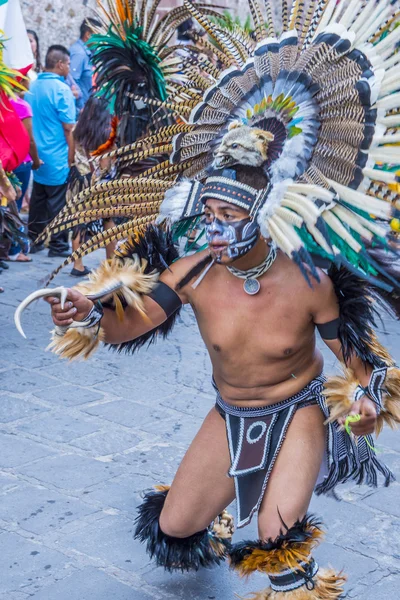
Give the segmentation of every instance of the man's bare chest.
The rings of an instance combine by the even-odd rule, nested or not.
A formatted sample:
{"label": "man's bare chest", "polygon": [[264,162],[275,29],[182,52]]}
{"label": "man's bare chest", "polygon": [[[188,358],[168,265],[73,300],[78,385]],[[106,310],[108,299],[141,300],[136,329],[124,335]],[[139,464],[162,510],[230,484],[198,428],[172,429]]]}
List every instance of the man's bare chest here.
{"label": "man's bare chest", "polygon": [[208,284],[194,298],[192,303],[202,336],[210,352],[216,352],[230,355],[240,353],[247,355],[259,356],[261,360],[268,358],[281,358],[295,354],[305,344],[305,339],[309,339],[313,329],[310,314],[295,293],[281,291],[277,292],[276,288],[269,289],[264,286],[256,296],[248,296],[243,289],[242,282],[238,281],[238,285],[232,285],[229,281],[225,286]]}

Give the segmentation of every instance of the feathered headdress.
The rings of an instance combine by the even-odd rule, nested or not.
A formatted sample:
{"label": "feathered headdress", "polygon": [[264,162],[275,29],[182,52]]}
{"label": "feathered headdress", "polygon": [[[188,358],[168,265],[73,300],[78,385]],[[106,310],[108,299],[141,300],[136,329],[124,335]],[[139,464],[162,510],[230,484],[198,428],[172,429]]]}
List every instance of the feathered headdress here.
{"label": "feathered headdress", "polygon": [[[263,168],[269,179],[269,185],[254,212],[264,236],[272,238],[283,252],[296,261],[309,262],[311,253],[336,261],[341,260],[367,274],[378,275],[379,267],[366,251],[365,243],[386,245],[384,224],[392,219],[391,204],[384,200],[386,192],[399,179],[389,168],[400,164],[399,134],[400,118],[400,55],[397,51],[400,31],[396,24],[400,14],[398,3],[391,0],[294,0],[288,11],[286,2],[282,3],[282,34],[276,35],[271,0],[265,0],[265,12],[255,0],[249,0],[256,41],[244,33],[232,32],[213,22],[204,8],[184,0],[184,11],[189,12],[215,41],[215,47],[204,39],[203,48],[210,46],[220,62],[221,70],[205,62],[195,76],[189,63],[182,73],[197,83],[198,91],[171,91],[167,102],[152,101],[152,105],[167,106],[181,117],[179,124],[160,129],[156,134],[117,152],[127,162],[169,153],[170,158],[136,178],[111,182],[107,185],[94,187],[79,198],[76,217],[83,218],[92,207],[112,206],[131,218],[126,224],[108,232],[95,244],[83,246],[76,256],[81,256],[115,238],[124,238],[139,226],[156,220],[160,213],[174,221],[187,217],[188,194],[205,182],[210,168],[244,164]],[[387,170],[375,167],[378,161],[388,166]],[[169,215],[168,204],[174,209]],[[66,222],[61,214],[59,223]]]}
{"label": "feathered headdress", "polygon": [[[190,80],[182,74],[184,55],[187,60],[189,54],[178,55],[173,52],[180,46],[168,47],[168,43],[176,31],[177,27],[191,16],[187,8],[181,5],[167,12],[160,19],[157,11],[162,0],[97,0],[99,17],[102,21],[102,28],[90,37],[89,46],[92,52],[91,60],[95,68],[95,81],[99,93],[115,104],[117,116],[121,117],[124,112],[131,110],[133,102],[140,100],[143,96],[160,101],[165,101],[168,94],[182,93]],[[211,7],[203,7],[206,14],[218,15]],[[190,100],[190,84],[189,90],[185,97]]]}

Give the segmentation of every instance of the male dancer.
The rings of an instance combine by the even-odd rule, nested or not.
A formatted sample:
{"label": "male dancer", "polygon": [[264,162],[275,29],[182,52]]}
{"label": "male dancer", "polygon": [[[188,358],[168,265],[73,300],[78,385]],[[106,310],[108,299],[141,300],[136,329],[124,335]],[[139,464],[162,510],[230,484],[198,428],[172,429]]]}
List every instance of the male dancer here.
{"label": "male dancer", "polygon": [[[323,271],[318,270],[319,281],[309,285],[296,264],[275,248],[254,228],[244,252],[236,259],[238,241],[227,241],[226,230],[233,227],[239,239],[249,219],[248,211],[226,200],[215,199],[211,195],[203,201],[209,249],[200,254],[180,259],[161,274],[160,281],[167,286],[173,302],[192,305],[201,334],[211,357],[214,381],[220,401],[209,413],[180,466],[159,516],[159,534],[175,540],[187,540],[206,529],[235,497],[236,492],[249,494],[240,503],[239,525],[247,524],[258,507],[259,540],[277,540],[285,528],[292,528],[300,521],[310,548],[315,540],[308,541],[307,534],[317,537],[318,527],[305,515],[324,460],[327,434],[321,402],[323,359],[316,346],[315,329],[319,328],[329,348],[342,360],[341,341],[328,330],[339,317],[339,307],[332,281]],[[234,479],[226,477],[232,463],[227,436],[225,419],[230,407],[252,418],[254,435],[261,435],[263,444],[268,435],[283,438],[270,444],[267,463],[255,475],[255,492],[245,487],[253,485],[251,478],[235,489]],[[143,296],[144,314],[128,305],[120,322],[114,310],[105,307],[101,323],[104,343],[115,344],[127,342],[162,324],[168,315],[157,297]],[[70,289],[63,309],[58,298],[50,298],[54,324],[60,328],[85,319],[93,309],[93,302],[77,290]],[[353,435],[364,436],[374,431],[377,418],[376,404],[364,393],[352,406],[348,413],[360,415],[360,420],[351,424]],[[298,395],[293,411],[285,415],[286,422],[274,430],[267,418],[253,420],[253,409],[271,409],[276,414],[277,405]],[[243,288],[243,280],[229,270],[230,266],[245,273],[267,264],[271,266],[256,279],[261,287],[256,295],[248,295]],[[368,386],[373,367],[353,354],[347,364],[364,387]],[[194,290],[190,272],[209,255],[217,262]],[[330,584],[340,595],[342,576],[322,570],[316,585],[323,590]],[[243,461],[252,461],[251,444],[242,449]],[[300,571],[294,584],[305,584],[304,573]],[[179,566],[175,554],[166,567]],[[263,174],[259,173],[259,189],[266,185]],[[254,171],[250,177],[254,184]]]}
{"label": "male dancer", "polygon": [[[363,0],[352,2],[294,0],[288,15],[286,1],[282,11],[283,35],[276,39],[267,0],[267,21],[257,9],[254,15],[257,42],[212,27],[205,12],[186,0],[185,7],[221,45],[228,68],[217,77],[201,78],[202,97],[192,90],[189,99],[171,105],[185,120],[179,133],[166,129],[137,143],[144,149],[136,154],[142,159],[168,147],[170,159],[138,177],[95,186],[78,198],[87,208],[114,201],[119,206],[130,205],[131,219],[112,233],[115,239],[127,238],[112,261],[104,264],[84,283],[71,290],[41,290],[23,303],[16,315],[36,296],[51,296],[54,323],[52,349],[65,358],[88,357],[102,340],[129,351],[168,331],[182,303],[191,303],[212,361],[217,401],[184,458],[171,488],[162,487],[146,495],[137,520],[136,536],[147,544],[147,551],[166,569],[193,569],[216,563],[228,555],[232,567],[244,576],[258,570],[269,576],[271,586],[254,596],[258,600],[334,600],[342,594],[343,575],[318,567],[311,554],[321,535],[320,523],[306,512],[312,492],[326,493],[348,479],[376,486],[381,472],[387,486],[394,476],[375,456],[371,431],[379,432],[383,424],[399,425],[400,373],[387,351],[379,344],[373,330],[378,285],[396,308],[398,283],[368,253],[366,244],[388,248],[383,224],[392,220],[391,205],[384,200],[387,187],[396,181],[396,175],[373,167],[377,160],[398,164],[399,154],[392,131],[400,122],[396,46],[400,33],[394,26],[396,15],[389,0],[383,0],[379,7]],[[168,230],[154,226],[169,222],[177,239],[198,223],[203,214],[209,249],[200,256],[178,259]],[[258,511],[260,539],[233,544],[229,541],[231,522],[222,510],[235,497],[240,528]],[[345,364],[345,374],[325,382],[314,336],[316,326],[327,345]],[[328,276],[317,267],[322,259],[329,268]],[[340,425],[345,421],[356,438]],[[368,192],[375,181],[375,196]]]}

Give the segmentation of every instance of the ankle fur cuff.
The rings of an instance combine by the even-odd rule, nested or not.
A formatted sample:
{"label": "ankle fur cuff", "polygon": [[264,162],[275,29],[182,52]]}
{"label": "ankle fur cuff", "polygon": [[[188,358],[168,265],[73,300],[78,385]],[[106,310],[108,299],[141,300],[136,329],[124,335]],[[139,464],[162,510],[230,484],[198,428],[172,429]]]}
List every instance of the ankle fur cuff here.
{"label": "ankle fur cuff", "polygon": [[297,570],[302,562],[308,563],[313,548],[317,546],[323,535],[321,528],[321,522],[311,515],[306,515],[303,520],[297,522],[274,540],[243,541],[233,545],[230,555],[230,566],[242,576],[247,576],[256,571],[273,575],[289,569]]}

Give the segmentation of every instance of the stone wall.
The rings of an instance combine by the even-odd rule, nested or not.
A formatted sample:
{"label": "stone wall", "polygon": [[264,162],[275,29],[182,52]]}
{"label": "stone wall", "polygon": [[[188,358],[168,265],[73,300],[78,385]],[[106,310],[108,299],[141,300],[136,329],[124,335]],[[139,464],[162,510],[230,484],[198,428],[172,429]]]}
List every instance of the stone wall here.
{"label": "stone wall", "polygon": [[[88,16],[94,16],[94,9],[96,5],[96,0],[20,0],[22,9],[27,27],[36,31],[39,37],[42,57],[42,62],[48,45],[57,43],[69,46],[79,37],[79,28],[83,19]],[[225,4],[234,10],[237,6],[238,12],[243,12],[243,7],[247,7],[247,2],[244,0],[219,0],[216,4],[221,5]],[[167,11],[172,7],[183,3],[182,0],[162,0],[160,7],[160,12]]]}
{"label": "stone wall", "polygon": [[84,18],[93,14],[93,9],[96,4],[96,0],[20,0],[22,9],[27,27],[36,31],[39,37],[42,57],[42,62],[47,48],[49,45],[57,43],[69,46],[79,37],[79,28],[81,23]]}

